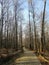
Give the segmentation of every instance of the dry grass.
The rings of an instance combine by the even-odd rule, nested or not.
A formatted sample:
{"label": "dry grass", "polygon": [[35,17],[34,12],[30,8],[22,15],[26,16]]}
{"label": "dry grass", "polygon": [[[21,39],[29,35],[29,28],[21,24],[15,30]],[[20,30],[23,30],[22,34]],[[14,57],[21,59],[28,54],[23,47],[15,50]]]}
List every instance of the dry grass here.
{"label": "dry grass", "polygon": [[49,60],[46,60],[43,56],[39,55],[38,58],[41,62],[45,62],[49,63]]}

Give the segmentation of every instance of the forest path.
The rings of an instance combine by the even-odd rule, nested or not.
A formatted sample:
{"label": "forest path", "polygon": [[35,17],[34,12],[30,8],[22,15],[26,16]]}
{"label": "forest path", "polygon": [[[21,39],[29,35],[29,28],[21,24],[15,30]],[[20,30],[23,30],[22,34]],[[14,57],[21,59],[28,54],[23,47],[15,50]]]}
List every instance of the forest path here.
{"label": "forest path", "polygon": [[23,48],[24,49],[24,53],[20,55],[22,56],[14,61],[15,63],[15,65],[41,65],[41,64],[36,55],[34,52],[27,49]]}

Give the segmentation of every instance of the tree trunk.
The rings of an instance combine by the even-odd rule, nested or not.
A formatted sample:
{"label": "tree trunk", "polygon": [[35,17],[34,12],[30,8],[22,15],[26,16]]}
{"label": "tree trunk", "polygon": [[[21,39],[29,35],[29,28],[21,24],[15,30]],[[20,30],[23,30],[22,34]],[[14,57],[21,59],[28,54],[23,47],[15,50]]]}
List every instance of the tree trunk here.
{"label": "tree trunk", "polygon": [[1,49],[3,45],[3,21],[4,17],[3,12],[3,0],[2,0],[1,7],[2,5],[1,16],[1,20],[2,24],[1,31]]}
{"label": "tree trunk", "polygon": [[43,17],[42,22],[42,27],[41,38],[42,48],[42,52],[43,52],[45,48],[45,43],[46,45],[45,40],[45,33],[44,26],[45,16],[46,4],[46,0],[45,0],[44,5]]}
{"label": "tree trunk", "polygon": [[16,5],[15,8],[15,21],[16,33],[16,47],[15,47],[17,51],[18,49],[18,37],[17,26],[18,28],[17,20],[16,15],[17,17],[16,12]]}

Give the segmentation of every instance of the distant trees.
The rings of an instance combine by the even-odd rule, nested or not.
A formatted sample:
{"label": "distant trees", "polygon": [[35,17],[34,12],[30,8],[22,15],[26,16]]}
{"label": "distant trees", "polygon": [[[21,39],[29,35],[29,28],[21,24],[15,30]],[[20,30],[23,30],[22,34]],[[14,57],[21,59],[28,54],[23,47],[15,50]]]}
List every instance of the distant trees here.
{"label": "distant trees", "polygon": [[1,49],[3,46],[3,31],[4,23],[4,19],[6,12],[6,4],[7,4],[5,0],[0,0],[1,8],[1,23],[2,21],[1,26]]}
{"label": "distant trees", "polygon": [[[16,50],[18,50],[18,21],[19,21],[19,13],[22,10],[21,6],[23,4],[23,2],[16,0],[14,1],[14,14],[16,15],[14,17],[15,18],[15,29],[16,29],[16,45],[15,46],[16,46],[15,48],[16,48]],[[21,28],[21,43],[22,43],[22,26],[20,27]],[[22,24],[22,21],[21,24]],[[21,18],[20,19],[21,19]],[[21,21],[21,20],[20,20]]]}
{"label": "distant trees", "polygon": [[[11,1],[7,0],[0,0],[1,9],[0,10],[1,10],[0,17],[0,48],[5,48],[10,49],[8,48],[13,48],[17,50],[19,49],[23,50],[23,39],[24,41],[25,46],[36,51],[37,52],[42,53],[40,52],[45,52],[46,48],[48,49],[47,46],[49,46],[48,44],[49,40],[48,37],[49,39],[49,30],[48,32],[49,28],[49,27],[46,27],[49,26],[46,21],[46,24],[45,21],[46,17],[44,16],[46,16],[45,11],[46,13],[46,6],[47,2],[48,1],[44,0],[44,3],[43,1],[41,2],[45,4],[41,6],[45,7],[42,9],[43,10],[37,12],[36,10],[37,10],[36,2],[33,1],[35,0],[27,0],[28,6],[28,8],[26,10],[28,9],[28,17],[25,18],[29,20],[25,21],[24,20],[24,16],[27,14],[23,15],[23,8],[26,8],[24,7],[23,6],[24,0],[23,1],[21,0],[9,0]],[[22,23],[26,23],[25,25],[24,32],[23,30],[23,26],[24,24]],[[39,14],[37,13],[39,12]],[[47,29],[47,33],[46,31]],[[46,25],[47,23],[47,26]]]}
{"label": "distant trees", "polygon": [[24,18],[25,17],[21,17],[24,15],[20,12],[22,14],[19,15],[20,21],[20,23],[19,30],[20,28],[19,33],[19,38],[20,42],[19,43],[21,47],[22,52],[23,50],[23,26],[22,28],[23,24],[22,26]]}
{"label": "distant trees", "polygon": [[[35,8],[34,5],[35,4],[34,1],[30,0],[32,1],[29,0],[29,4],[28,2],[29,8],[29,28],[30,40],[30,44],[35,44],[34,45],[34,50],[37,50],[37,46],[36,39],[36,24],[35,15],[36,15],[34,11]],[[32,30],[31,32],[31,25],[30,20],[31,22],[30,18],[32,17],[33,23],[34,25],[32,27],[34,28],[34,32],[33,30],[34,34],[34,43],[31,43],[31,37],[33,33],[32,33],[31,35]],[[31,46],[32,45],[30,45],[30,46]]]}
{"label": "distant trees", "polygon": [[[46,32],[45,32],[45,16],[47,15],[45,13],[46,13],[46,3],[48,2],[46,0],[44,0],[44,6],[43,5],[44,9],[43,9],[43,13],[42,14],[39,12],[40,14],[38,15],[36,11],[36,7],[35,6],[36,4],[35,4],[34,0],[28,0],[29,2],[28,3],[29,6],[28,6],[29,12],[28,13],[30,14],[28,16],[29,16],[29,25],[27,25],[28,26],[27,28],[28,30],[26,32],[27,35],[29,33],[30,34],[25,36],[26,39],[28,42],[26,42],[26,46],[29,41],[29,44],[30,44],[30,48],[31,46],[34,47],[34,49],[36,52],[39,52],[39,53],[44,52],[46,50],[46,36],[45,35]],[[37,24],[37,22],[40,22],[40,24],[41,26],[38,27],[37,26],[39,23]],[[32,23],[32,20],[33,20],[33,23]],[[31,24],[34,24],[31,26]],[[33,42],[31,40],[33,40]],[[33,46],[31,44],[33,44]],[[39,31],[38,28],[39,28]],[[43,15],[41,16],[41,15]],[[43,23],[41,24],[41,23]],[[29,29],[28,28],[29,27]],[[32,29],[34,29],[32,30]],[[43,1],[42,2],[43,2]],[[41,14],[41,15],[40,14]],[[29,40],[30,40],[30,41]],[[32,42],[32,43],[31,42]]]}
{"label": "distant trees", "polygon": [[30,1],[28,1],[28,10],[29,22],[29,37],[30,45],[29,43],[30,46],[30,50],[31,48],[31,26],[30,15]]}
{"label": "distant trees", "polygon": [[37,34],[36,29],[36,24],[35,15],[36,17],[35,10],[35,4],[32,0],[31,5],[31,12],[33,20],[34,28],[34,51],[35,49],[37,53],[37,40],[36,37],[37,39],[36,34]]}
{"label": "distant trees", "polygon": [[[10,0],[11,1],[7,0],[0,0],[1,7],[1,11],[0,24],[0,48],[8,48],[6,49],[11,48],[13,48],[17,50],[18,50],[18,26],[19,16],[17,16],[21,14],[19,12],[22,10],[23,10],[21,6],[23,3],[23,1],[14,0],[16,1]],[[22,34],[22,29],[21,30],[21,36]],[[12,9],[13,10],[10,9],[11,7]],[[22,26],[20,27],[22,28]],[[23,17],[22,16],[22,18],[23,18]],[[21,18],[20,17],[20,19],[21,19]],[[22,39],[22,36],[21,37]]]}
{"label": "distant trees", "polygon": [[17,51],[18,49],[18,38],[17,29],[18,25],[17,20],[17,9],[18,3],[17,5],[18,1],[14,1],[14,11],[15,15],[14,19],[15,17],[15,21],[16,33],[16,44],[15,47]]}

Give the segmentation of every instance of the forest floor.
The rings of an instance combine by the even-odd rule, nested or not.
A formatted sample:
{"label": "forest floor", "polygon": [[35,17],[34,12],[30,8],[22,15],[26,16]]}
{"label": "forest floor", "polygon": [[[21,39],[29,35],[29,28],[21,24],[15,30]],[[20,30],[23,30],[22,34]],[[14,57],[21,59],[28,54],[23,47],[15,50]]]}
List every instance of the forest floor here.
{"label": "forest floor", "polygon": [[[15,59],[12,61],[11,62],[7,62],[6,64],[3,65],[49,65],[49,60],[45,59],[46,58],[40,55],[36,55],[35,52],[31,50],[28,50],[29,49],[23,48],[24,49],[24,52],[23,53],[19,53],[20,51],[14,53],[14,56],[16,53],[19,53],[19,55],[18,56],[17,55],[14,57]],[[12,52],[10,52],[11,50],[9,50],[9,54],[11,54],[12,53],[13,56],[13,49]],[[4,54],[3,54],[4,55]],[[13,57],[12,57],[13,58]],[[18,57],[18,58],[17,58]],[[7,60],[7,59],[6,59]],[[8,64],[9,63],[9,64]]]}
{"label": "forest floor", "polygon": [[42,56],[41,55],[37,56],[34,52],[35,51],[31,51],[29,50],[24,48],[24,52],[25,53],[21,54],[21,57],[15,60],[15,63],[18,65],[49,65],[49,61],[47,60]]}
{"label": "forest floor", "polygon": [[16,51],[15,49],[8,49],[2,48],[4,49],[0,49],[0,59],[8,59],[6,58],[14,56],[18,53],[22,51],[20,50]]}
{"label": "forest floor", "polygon": [[49,62],[49,52],[47,50],[45,54],[45,60],[46,58]]}

